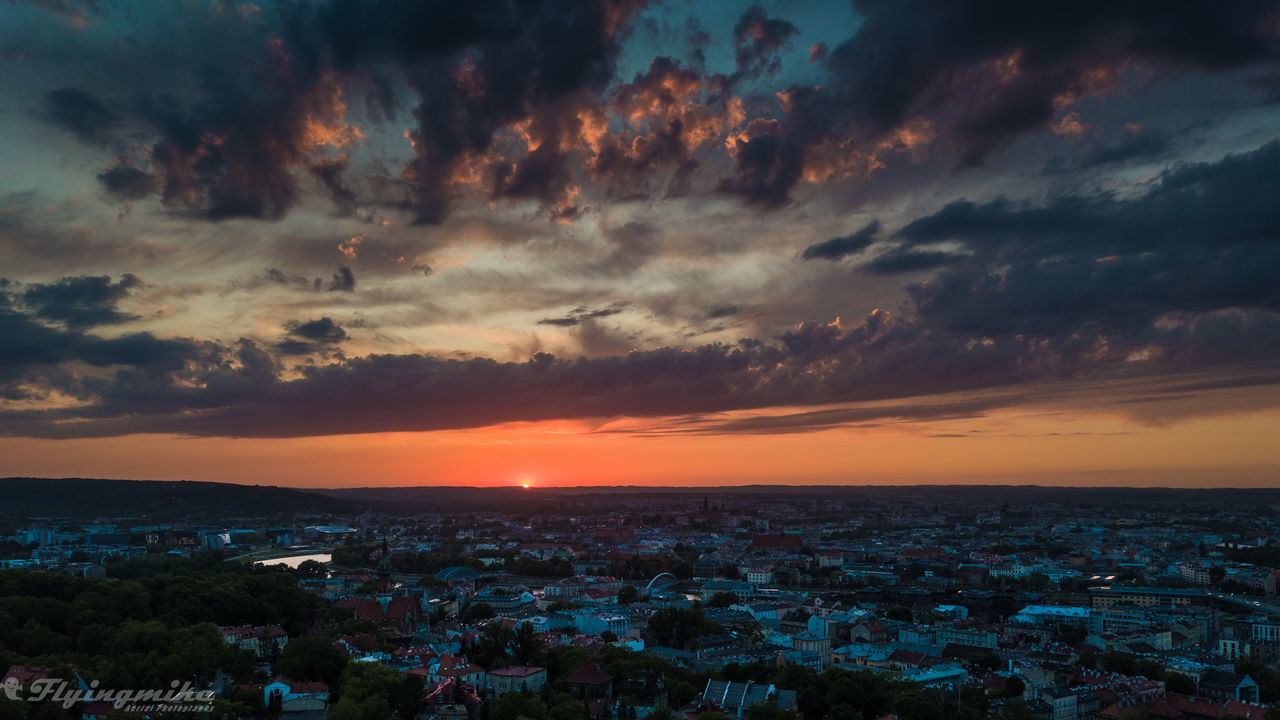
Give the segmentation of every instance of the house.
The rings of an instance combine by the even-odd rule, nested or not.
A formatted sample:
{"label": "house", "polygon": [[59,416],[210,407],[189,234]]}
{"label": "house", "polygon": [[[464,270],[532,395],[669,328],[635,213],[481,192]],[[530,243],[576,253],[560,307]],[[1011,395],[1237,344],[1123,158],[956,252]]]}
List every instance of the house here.
{"label": "house", "polygon": [[587,660],[565,678],[565,683],[572,695],[581,700],[599,700],[610,701],[612,697],[612,687],[613,677],[601,669],[597,663]]}
{"label": "house", "polygon": [[425,666],[423,673],[429,682],[435,683],[444,680],[452,679],[459,683],[466,683],[478,688],[485,687],[486,677],[485,669],[477,665],[472,664],[463,658],[447,653]]}
{"label": "house", "polygon": [[1139,713],[1163,720],[1222,720],[1229,717],[1240,718],[1247,720],[1264,720],[1269,706],[1264,704],[1233,701],[1220,703],[1204,698],[1171,693],[1164,696],[1149,697],[1136,702],[1115,702],[1098,713],[1097,720],[1120,720],[1134,716]]}
{"label": "house", "polygon": [[327,705],[330,692],[329,688],[324,682],[303,682],[295,681],[283,676],[277,676],[273,681],[263,686],[264,704],[270,707],[273,702],[279,702],[281,709],[289,713],[323,710]]}
{"label": "house", "polygon": [[766,702],[771,699],[776,700],[778,709],[782,711],[797,709],[795,691],[777,689],[774,685],[751,682],[732,682],[711,680],[707,685],[702,695],[702,700],[722,709],[725,713],[739,718],[743,717],[747,709],[753,705]]}
{"label": "house", "polygon": [[225,626],[220,628],[225,641],[241,650],[251,652],[257,657],[269,656],[280,651],[288,641],[288,634],[283,628],[277,625],[259,627],[245,626]]}
{"label": "house", "polygon": [[758,549],[785,550],[799,552],[803,549],[803,541],[800,535],[791,533],[777,533],[775,534],[754,534],[753,539],[753,546]]}
{"label": "house", "polygon": [[1039,699],[1046,703],[1052,710],[1051,720],[1076,720],[1077,714],[1077,696],[1075,692],[1062,687],[1043,688],[1039,693]]}
{"label": "house", "polygon": [[854,626],[851,631],[851,640],[876,644],[888,642],[890,635],[889,631],[883,623],[874,620],[861,622]]}
{"label": "house", "polygon": [[13,665],[8,670],[0,683],[7,685],[14,681],[19,685],[25,685],[31,681],[44,679],[48,678],[49,670],[43,667],[19,665]]}
{"label": "house", "polygon": [[798,650],[806,650],[818,654],[821,658],[821,664],[823,668],[829,667],[832,661],[832,645],[830,636],[808,632],[804,632],[792,636],[792,648]]}
{"label": "house", "polygon": [[1204,672],[1200,677],[1197,688],[1200,695],[1220,702],[1232,700],[1246,702],[1258,702],[1258,684],[1247,675],[1211,669]]}
{"label": "house", "polygon": [[403,595],[380,594],[376,598],[360,597],[344,597],[335,602],[335,607],[354,610],[356,620],[372,621],[381,628],[395,631],[407,635],[416,631],[421,620],[421,606],[417,599]]}
{"label": "house", "polygon": [[513,691],[526,691],[535,692],[541,689],[547,682],[547,668],[530,666],[511,666],[488,671],[486,688],[495,698]]}

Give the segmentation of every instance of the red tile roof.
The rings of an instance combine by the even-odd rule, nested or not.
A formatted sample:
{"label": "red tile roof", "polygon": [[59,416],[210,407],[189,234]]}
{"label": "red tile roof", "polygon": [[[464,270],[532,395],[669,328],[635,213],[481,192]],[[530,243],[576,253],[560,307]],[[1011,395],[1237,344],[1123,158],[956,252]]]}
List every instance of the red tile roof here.
{"label": "red tile roof", "polygon": [[590,661],[586,661],[565,678],[565,683],[584,685],[599,685],[612,681],[613,678],[602,670],[597,663]]}
{"label": "red tile roof", "polygon": [[33,680],[44,679],[48,677],[49,670],[43,667],[19,665],[14,665],[9,668],[2,681],[7,681],[11,678],[16,679],[19,684],[24,684]]}

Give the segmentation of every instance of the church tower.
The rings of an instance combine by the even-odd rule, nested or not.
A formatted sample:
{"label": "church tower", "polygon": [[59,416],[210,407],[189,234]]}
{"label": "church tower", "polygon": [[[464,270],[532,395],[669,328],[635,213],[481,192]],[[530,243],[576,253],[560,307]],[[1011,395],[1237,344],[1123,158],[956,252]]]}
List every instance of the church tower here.
{"label": "church tower", "polygon": [[382,544],[381,551],[378,563],[377,590],[378,594],[388,594],[391,590],[391,554],[388,543],[384,536]]}

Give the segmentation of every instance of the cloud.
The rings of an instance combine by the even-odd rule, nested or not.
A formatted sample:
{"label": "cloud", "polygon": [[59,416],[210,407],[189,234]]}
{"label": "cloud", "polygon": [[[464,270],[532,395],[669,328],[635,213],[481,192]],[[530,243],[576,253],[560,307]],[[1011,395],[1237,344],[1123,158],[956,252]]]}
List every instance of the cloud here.
{"label": "cloud", "polygon": [[1267,27],[1274,9],[1264,1],[1237,4],[1224,11],[1215,5],[1169,7],[1124,1],[1095,7],[1062,7],[1048,11],[1010,0],[989,5],[984,13],[946,0],[887,3],[870,0],[854,4],[863,21],[854,35],[820,56],[830,78],[820,85],[796,85],[779,93],[785,98],[782,115],[750,132],[735,157],[731,175],[721,183],[721,189],[766,209],[786,206],[808,167],[839,160],[850,164],[927,113],[963,166],[974,166],[1027,132],[1048,129],[1062,111],[1089,96],[1109,92],[1123,83],[1123,69],[1136,65],[1164,77],[1193,69],[1222,73],[1278,58],[1280,47]]}
{"label": "cloud", "polygon": [[346,331],[329,317],[304,322],[293,321],[287,325],[289,334],[317,342],[330,343],[337,343],[346,339]]}
{"label": "cloud", "polygon": [[[166,394],[172,394],[183,370],[193,363],[207,366],[212,346],[187,339],[163,339],[146,332],[107,338],[85,332],[76,327],[58,328],[43,322],[38,315],[15,308],[14,297],[6,296],[0,304],[0,396],[13,400],[45,399],[54,392],[99,403],[109,403],[114,381],[148,379]],[[55,315],[69,315],[75,319],[80,313],[77,303],[61,297],[53,297],[49,306],[37,304],[39,309],[52,308]],[[116,370],[108,376],[96,376],[75,370],[76,366]],[[79,409],[83,417],[98,417],[98,409],[91,406]],[[205,385],[200,391],[206,392],[214,389]]]}
{"label": "cloud", "polygon": [[290,321],[285,324],[287,333],[285,338],[276,344],[277,350],[286,355],[303,355],[316,352],[327,353],[335,346],[346,340],[348,336],[344,328],[328,316],[304,322],[298,321]]}
{"label": "cloud", "polygon": [[1087,152],[1074,159],[1059,157],[1052,159],[1045,167],[1046,172],[1053,173],[1089,170],[1110,165],[1131,163],[1133,161],[1152,161],[1168,155],[1173,148],[1173,138],[1167,133],[1157,131],[1129,132],[1118,141],[1110,143],[1095,142]]}
{"label": "cloud", "polygon": [[332,279],[328,287],[328,291],[349,292],[354,292],[356,282],[354,274],[347,266],[342,266],[333,274]]}
{"label": "cloud", "polygon": [[745,307],[735,304],[727,304],[714,306],[708,309],[706,313],[705,318],[709,320],[721,319],[734,316],[744,311]]}
{"label": "cloud", "polygon": [[122,123],[119,115],[99,100],[85,91],[74,88],[62,88],[49,92],[45,98],[45,110],[44,117],[49,123],[72,133],[81,141],[92,144],[102,144],[112,139],[112,134]]}
{"label": "cloud", "polygon": [[1280,141],[1250,152],[1226,156],[1220,162],[1178,166],[1162,174],[1144,194],[1125,200],[1109,195],[1055,197],[1043,205],[1018,204],[1001,198],[985,203],[953,202],[938,212],[909,223],[895,234],[911,247],[942,242],[959,243],[973,255],[926,283],[909,289],[920,312],[949,328],[982,334],[997,332],[1056,332],[1091,325],[1113,328],[1139,328],[1173,312],[1202,313],[1234,308],[1280,309],[1280,293],[1269,279],[1280,271],[1280,251],[1274,241],[1280,210],[1263,199],[1280,185]]}
{"label": "cloud", "polygon": [[874,221],[852,234],[833,238],[818,244],[811,245],[802,252],[801,257],[806,260],[820,259],[825,260],[838,260],[861,252],[870,246],[876,240],[881,228],[879,221]]}
{"label": "cloud", "polygon": [[140,200],[152,194],[158,186],[157,179],[152,175],[132,166],[123,165],[103,170],[97,177],[104,190],[109,194],[124,200]]}
{"label": "cloud", "polygon": [[615,315],[621,313],[630,305],[626,302],[618,302],[606,307],[600,308],[579,307],[572,310],[565,316],[540,319],[537,324],[564,327],[573,327],[588,321]]}
{"label": "cloud", "polygon": [[797,27],[788,21],[777,18],[770,18],[760,5],[752,5],[740,17],[733,28],[733,37],[735,44],[735,60],[739,77],[755,77],[776,73],[780,67],[780,59],[776,54],[800,32]]}
{"label": "cloud", "polygon": [[963,260],[966,256],[962,254],[942,251],[906,249],[898,247],[877,256],[860,268],[865,273],[879,275],[888,275],[924,271],[955,264]]}
{"label": "cloud", "polygon": [[126,274],[117,282],[113,284],[110,277],[104,276],[66,277],[53,284],[33,284],[19,295],[23,303],[33,309],[36,316],[42,319],[60,322],[71,328],[84,328],[99,325],[116,324],[134,320],[136,316],[119,312],[115,307],[134,288],[141,284],[140,278],[131,274]]}

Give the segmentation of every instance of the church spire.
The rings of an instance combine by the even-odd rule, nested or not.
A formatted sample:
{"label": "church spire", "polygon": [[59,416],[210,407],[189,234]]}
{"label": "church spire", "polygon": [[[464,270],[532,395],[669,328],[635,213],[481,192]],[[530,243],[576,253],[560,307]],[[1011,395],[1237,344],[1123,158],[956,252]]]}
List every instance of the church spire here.
{"label": "church spire", "polygon": [[391,554],[386,536],[382,542],[381,552],[378,562],[377,591],[380,593],[386,593],[390,592],[391,584]]}

